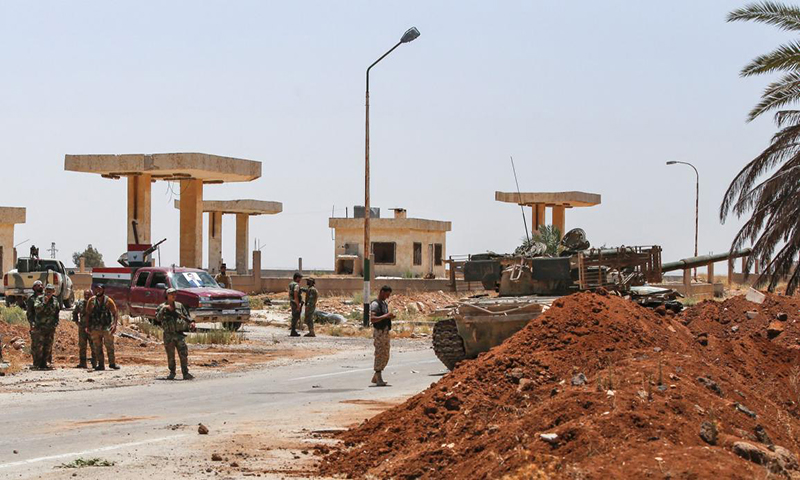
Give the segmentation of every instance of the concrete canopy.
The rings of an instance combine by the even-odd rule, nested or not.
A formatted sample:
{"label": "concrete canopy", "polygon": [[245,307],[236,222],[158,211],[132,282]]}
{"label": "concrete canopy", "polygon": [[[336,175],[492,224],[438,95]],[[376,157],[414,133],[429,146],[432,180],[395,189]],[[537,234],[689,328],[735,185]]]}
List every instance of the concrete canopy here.
{"label": "concrete canopy", "polygon": [[0,276],[14,268],[14,224],[22,224],[26,222],[26,209],[23,207],[0,207]]}
{"label": "concrete canopy", "polygon": [[[238,200],[216,201],[203,200],[203,212],[209,213],[236,214],[258,215],[277,214],[282,212],[282,202],[253,200],[248,199]],[[174,205],[176,209],[180,209],[180,200],[175,200]]]}
{"label": "concrete canopy", "polygon": [[111,154],[65,155],[65,170],[78,172],[99,174],[105,177],[115,178],[145,174],[149,174],[153,180],[179,180],[194,179],[201,180],[206,183],[243,182],[255,180],[261,176],[261,162],[200,153],[166,153],[164,154],[129,154],[117,155]]}
{"label": "concrete canopy", "polygon": [[529,206],[539,204],[543,204],[547,206],[582,207],[587,207],[601,204],[601,196],[598,194],[576,191],[566,192],[501,192],[497,191],[495,194],[495,200],[497,201]]}

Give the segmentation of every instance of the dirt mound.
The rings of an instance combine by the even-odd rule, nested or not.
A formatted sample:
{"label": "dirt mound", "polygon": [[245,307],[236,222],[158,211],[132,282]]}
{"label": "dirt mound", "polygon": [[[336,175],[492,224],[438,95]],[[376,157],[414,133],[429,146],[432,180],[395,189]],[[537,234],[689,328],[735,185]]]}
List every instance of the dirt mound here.
{"label": "dirt mound", "polygon": [[[710,329],[713,306],[704,303],[677,317],[644,309],[619,297],[582,293],[558,300],[553,307],[499,347],[461,365],[426,391],[342,434],[340,447],[321,461],[321,474],[342,474],[349,477],[406,478],[674,478],[755,478],[768,470],[784,478],[798,472],[793,452],[798,451],[797,434],[800,430],[796,400],[800,391],[799,351],[770,340],[766,335],[742,333],[736,342],[725,342],[721,333]],[[743,361],[734,361],[739,354],[748,357]],[[693,324],[705,332],[691,330]]]}
{"label": "dirt mound", "polygon": [[[13,366],[11,373],[22,368],[27,368],[31,364],[29,327],[25,325],[9,324],[0,320],[0,334],[3,344],[3,358]],[[124,363],[127,359],[162,348],[158,343],[161,339],[148,338],[145,334],[136,331],[128,327],[120,326],[115,337],[115,350],[120,363]],[[78,362],[78,327],[74,322],[62,319],[57,327],[53,350],[53,360],[57,367],[68,366],[75,366]],[[137,338],[127,338],[121,334],[129,335]]]}

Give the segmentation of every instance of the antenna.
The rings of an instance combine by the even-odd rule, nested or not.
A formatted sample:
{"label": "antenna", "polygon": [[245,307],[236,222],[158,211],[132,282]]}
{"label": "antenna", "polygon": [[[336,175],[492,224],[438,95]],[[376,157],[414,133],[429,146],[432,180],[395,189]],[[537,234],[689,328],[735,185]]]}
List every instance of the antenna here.
{"label": "antenna", "polygon": [[522,203],[522,199],[514,163],[513,156],[510,156],[512,168],[518,193],[518,200],[521,210],[525,231],[527,241],[530,243],[531,238],[530,238],[525,215],[524,208]]}
{"label": "antenna", "polygon": [[51,259],[55,259],[56,258],[56,254],[59,250],[56,248],[56,244],[55,242],[51,242],[51,248],[46,251],[50,251]]}

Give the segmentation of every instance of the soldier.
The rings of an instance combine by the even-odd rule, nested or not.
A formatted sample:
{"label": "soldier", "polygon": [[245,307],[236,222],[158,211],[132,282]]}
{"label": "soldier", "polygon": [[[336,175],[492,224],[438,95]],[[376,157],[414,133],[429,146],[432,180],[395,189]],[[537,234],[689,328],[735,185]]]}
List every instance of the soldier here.
{"label": "soldier", "polygon": [[120,368],[115,361],[114,334],[117,327],[118,315],[117,308],[113,300],[104,294],[105,290],[104,285],[98,285],[95,290],[95,295],[88,302],[86,307],[87,325],[87,332],[90,336],[93,353],[96,362],[95,371],[105,370],[104,354],[103,349],[104,345],[109,361],[109,367],[116,370]]}
{"label": "soldier", "polygon": [[314,317],[318,296],[318,292],[315,286],[315,279],[311,278],[307,278],[307,287],[305,301],[305,322],[308,327],[309,331],[305,336],[308,337],[315,337],[314,326]]}
{"label": "soldier", "polygon": [[185,341],[185,331],[195,331],[196,326],[185,306],[176,301],[177,289],[171,288],[166,291],[166,302],[160,305],[157,310],[156,319],[161,324],[163,331],[163,340],[167,356],[169,371],[168,380],[173,380],[176,374],[175,351],[177,349],[180,361],[182,373],[184,380],[191,380],[195,377],[188,372],[188,348]]}
{"label": "soldier", "polygon": [[87,329],[88,318],[86,312],[87,305],[92,295],[90,290],[84,290],[84,300],[79,300],[75,305],[73,311],[72,320],[77,324],[79,333],[78,343],[79,355],[79,363],[75,368],[87,368],[87,356],[86,351],[88,346],[91,356],[91,364],[93,369],[97,366],[91,341]]}
{"label": "soldier", "polygon": [[222,288],[226,288],[228,289],[232,288],[230,277],[226,273],[227,269],[226,264],[222,263],[220,267],[220,272],[213,278]]}
{"label": "soldier", "polygon": [[39,335],[38,331],[35,327],[35,311],[34,307],[36,298],[43,294],[44,286],[42,280],[36,280],[33,285],[33,293],[26,301],[26,316],[30,326],[31,344],[31,351],[33,368],[39,368],[39,366],[42,362],[37,358]]}
{"label": "soldier", "polygon": [[371,302],[370,307],[370,318],[373,328],[373,341],[375,350],[374,369],[375,373],[372,378],[372,383],[382,387],[389,385],[382,379],[382,371],[388,363],[390,352],[390,342],[391,320],[395,318],[395,315],[389,311],[387,300],[390,296],[393,290],[388,285],[384,285],[381,289],[377,299]]}
{"label": "soldier", "polygon": [[52,369],[52,367],[47,365],[47,359],[52,357],[52,351],[55,333],[59,320],[59,313],[61,308],[59,299],[55,295],[55,287],[51,284],[47,284],[44,290],[44,295],[37,297],[34,303],[35,317],[35,327],[38,333],[37,352],[34,358],[39,360],[37,367],[41,369]]}
{"label": "soldier", "polygon": [[289,295],[291,311],[291,327],[290,336],[295,337],[300,336],[296,329],[300,320],[301,311],[303,303],[302,301],[301,288],[299,283],[303,276],[297,271],[293,276],[293,280],[289,285]]}

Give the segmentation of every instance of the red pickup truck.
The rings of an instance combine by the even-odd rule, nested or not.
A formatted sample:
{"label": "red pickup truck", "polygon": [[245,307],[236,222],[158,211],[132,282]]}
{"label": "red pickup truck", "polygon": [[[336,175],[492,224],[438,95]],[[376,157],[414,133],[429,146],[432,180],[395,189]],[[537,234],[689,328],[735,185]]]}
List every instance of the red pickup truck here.
{"label": "red pickup truck", "polygon": [[165,301],[167,287],[178,289],[177,300],[186,306],[195,320],[199,322],[220,322],[228,329],[237,330],[250,318],[250,304],[246,294],[239,291],[221,288],[207,272],[199,269],[176,267],[143,267],[133,271],[129,268],[94,268],[92,274],[92,287],[103,283],[107,295],[114,300],[121,312],[154,320],[157,307]]}

